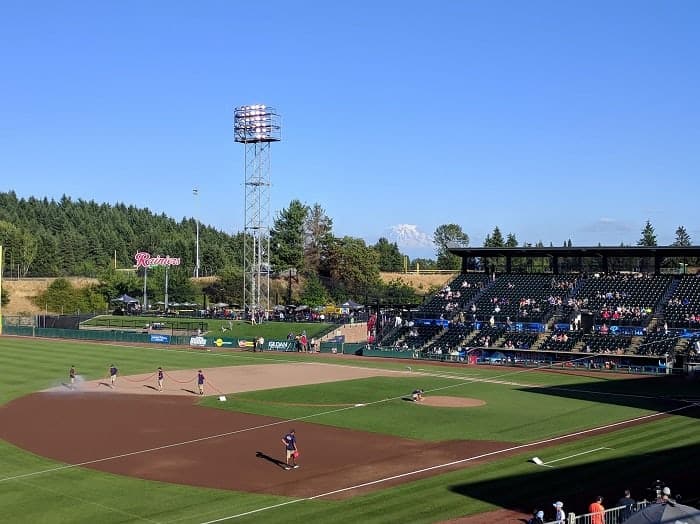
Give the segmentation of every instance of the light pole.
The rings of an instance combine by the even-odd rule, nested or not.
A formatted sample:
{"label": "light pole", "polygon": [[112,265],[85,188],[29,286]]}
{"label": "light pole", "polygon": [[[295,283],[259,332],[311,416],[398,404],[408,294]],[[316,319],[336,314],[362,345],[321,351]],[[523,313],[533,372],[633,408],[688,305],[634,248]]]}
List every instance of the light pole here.
{"label": "light pole", "polygon": [[195,198],[196,207],[195,211],[196,217],[196,254],[195,277],[198,278],[199,276],[200,263],[199,248],[199,207],[198,188],[193,188],[193,194]]}
{"label": "light pole", "polygon": [[252,315],[256,311],[269,311],[270,249],[270,181],[271,143],[281,141],[281,131],[280,116],[273,107],[259,104],[238,107],[234,109],[234,141],[244,145],[244,176],[245,180],[244,209],[244,238],[243,249],[244,281],[243,298],[244,306]]}
{"label": "light pole", "polygon": [[143,297],[143,301],[142,314],[146,312],[147,308],[147,276],[148,266],[144,266],[144,282]]}
{"label": "light pole", "polygon": [[165,279],[164,306],[164,311],[167,315],[168,309],[168,273],[169,267],[167,264],[165,267]]}

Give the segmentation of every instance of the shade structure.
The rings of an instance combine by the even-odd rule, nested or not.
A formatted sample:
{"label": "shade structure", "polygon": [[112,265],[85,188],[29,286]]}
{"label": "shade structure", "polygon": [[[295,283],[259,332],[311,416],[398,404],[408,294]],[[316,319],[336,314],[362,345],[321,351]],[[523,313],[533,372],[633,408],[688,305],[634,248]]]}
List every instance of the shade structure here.
{"label": "shade structure", "polygon": [[653,504],[635,513],[629,518],[622,523],[625,524],[700,524],[700,509],[676,503],[664,503]]}
{"label": "shade structure", "polygon": [[139,300],[132,297],[126,294],[124,294],[114,299],[112,299],[112,302],[122,302],[128,304],[135,303],[139,303]]}

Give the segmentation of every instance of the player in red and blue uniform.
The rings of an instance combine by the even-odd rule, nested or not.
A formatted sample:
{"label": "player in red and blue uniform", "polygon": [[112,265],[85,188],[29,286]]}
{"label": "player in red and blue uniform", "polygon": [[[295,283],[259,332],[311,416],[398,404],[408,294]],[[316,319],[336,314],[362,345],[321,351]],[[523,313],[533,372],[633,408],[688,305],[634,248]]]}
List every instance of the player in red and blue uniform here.
{"label": "player in red and blue uniform", "polygon": [[158,389],[159,391],[163,391],[164,372],[163,371],[162,367],[158,367],[157,372],[157,377]]}
{"label": "player in red and blue uniform", "polygon": [[285,447],[286,451],[286,463],[285,470],[295,469],[300,466],[296,463],[296,459],[298,455],[298,451],[295,433],[295,429],[291,429],[289,433],[282,438],[282,442]]}
{"label": "player in red and blue uniform", "polygon": [[204,393],[204,389],[205,377],[201,369],[199,371],[198,369],[197,382],[199,391],[199,395],[203,395]]}

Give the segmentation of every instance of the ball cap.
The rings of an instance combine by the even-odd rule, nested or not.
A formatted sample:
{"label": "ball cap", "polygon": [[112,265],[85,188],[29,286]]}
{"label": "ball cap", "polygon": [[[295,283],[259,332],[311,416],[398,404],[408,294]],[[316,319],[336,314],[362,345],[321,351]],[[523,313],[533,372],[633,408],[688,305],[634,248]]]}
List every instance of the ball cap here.
{"label": "ball cap", "polygon": [[563,502],[559,501],[558,501],[554,503],[553,502],[553,506],[557,508],[559,508],[563,507]]}

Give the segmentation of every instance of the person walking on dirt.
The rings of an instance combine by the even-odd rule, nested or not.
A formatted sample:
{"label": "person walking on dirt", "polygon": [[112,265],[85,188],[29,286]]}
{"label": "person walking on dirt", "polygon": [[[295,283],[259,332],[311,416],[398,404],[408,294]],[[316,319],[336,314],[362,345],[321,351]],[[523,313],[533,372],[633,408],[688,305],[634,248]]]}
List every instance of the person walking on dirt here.
{"label": "person walking on dirt", "polygon": [[157,372],[157,379],[158,389],[159,391],[163,391],[164,372],[163,371],[162,367],[158,367]]}
{"label": "person walking on dirt", "polygon": [[113,364],[112,363],[109,369],[110,383],[112,388],[116,387],[115,386],[118,373],[118,368]]}
{"label": "person walking on dirt", "polygon": [[197,380],[199,395],[204,395],[204,389],[205,377],[201,369],[198,372]]}
{"label": "person walking on dirt", "polygon": [[296,441],[295,430],[291,429],[282,439],[282,443],[285,447],[286,453],[286,463],[285,470],[296,469],[300,466],[296,463],[296,459],[299,454]]}
{"label": "person walking on dirt", "polygon": [[76,372],[75,367],[76,366],[72,365],[69,370],[69,382],[70,386],[69,386],[71,390],[74,389],[75,385],[76,377]]}

